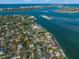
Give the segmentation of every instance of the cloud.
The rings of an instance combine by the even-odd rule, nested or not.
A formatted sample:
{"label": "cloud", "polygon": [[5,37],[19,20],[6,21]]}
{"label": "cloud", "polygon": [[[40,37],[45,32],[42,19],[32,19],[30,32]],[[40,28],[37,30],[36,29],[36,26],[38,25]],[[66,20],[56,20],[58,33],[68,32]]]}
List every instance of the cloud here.
{"label": "cloud", "polygon": [[14,3],[71,3],[69,4],[74,3],[79,3],[79,0],[0,0],[0,4],[11,3],[9,4]]}

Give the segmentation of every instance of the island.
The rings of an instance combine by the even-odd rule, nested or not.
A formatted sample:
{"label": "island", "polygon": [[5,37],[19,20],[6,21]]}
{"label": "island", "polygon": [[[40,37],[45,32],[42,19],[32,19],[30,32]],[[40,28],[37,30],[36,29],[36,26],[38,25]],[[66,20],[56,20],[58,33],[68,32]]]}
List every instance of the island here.
{"label": "island", "polygon": [[12,8],[0,8],[0,12],[13,12],[20,11],[24,11],[35,10],[45,8],[51,8],[58,7],[54,5],[50,5],[48,6],[36,6],[24,7]]}
{"label": "island", "polygon": [[66,59],[66,57],[62,49],[55,38],[53,34],[49,32],[34,21],[37,19],[33,16],[23,15],[7,15],[5,16],[0,16],[0,59]]}
{"label": "island", "polygon": [[59,10],[55,10],[55,12],[66,13],[79,13],[79,8],[63,8]]}

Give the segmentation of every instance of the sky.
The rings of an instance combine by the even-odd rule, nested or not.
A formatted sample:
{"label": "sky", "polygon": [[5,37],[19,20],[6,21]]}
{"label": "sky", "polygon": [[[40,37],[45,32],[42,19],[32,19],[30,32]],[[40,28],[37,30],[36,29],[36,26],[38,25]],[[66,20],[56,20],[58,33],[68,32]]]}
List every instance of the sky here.
{"label": "sky", "polygon": [[0,4],[12,4],[25,3],[62,3],[75,4],[79,4],[79,0],[0,0]]}

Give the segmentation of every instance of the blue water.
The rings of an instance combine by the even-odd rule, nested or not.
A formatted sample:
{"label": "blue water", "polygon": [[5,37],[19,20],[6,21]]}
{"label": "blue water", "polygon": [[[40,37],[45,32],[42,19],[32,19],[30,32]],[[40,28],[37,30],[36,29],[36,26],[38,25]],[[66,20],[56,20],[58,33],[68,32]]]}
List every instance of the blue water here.
{"label": "blue water", "polygon": [[36,6],[44,6],[53,5],[51,4],[0,4],[0,8],[18,8],[16,7],[20,8],[18,7],[23,7]]}
{"label": "blue water", "polygon": [[[37,18],[36,22],[42,26],[50,32],[53,33],[56,38],[66,54],[69,58],[70,59],[79,59],[79,13],[70,14],[64,13],[59,13],[52,11],[55,9],[53,8],[49,9],[45,8],[41,9],[28,11],[24,11],[10,12],[0,12],[0,15],[16,15],[14,14],[19,15],[32,15],[36,17]],[[28,6],[26,7],[33,6],[47,6],[51,4],[46,4],[48,5],[44,4],[31,4],[33,5],[29,4],[25,5],[26,4],[17,4],[13,5],[15,4],[9,5],[11,4],[5,5],[7,4],[3,5],[0,5],[0,8],[15,8],[25,6],[23,7]],[[79,5],[78,4],[72,5],[74,4],[70,5],[72,4],[65,5],[65,4],[62,6],[66,7],[75,8],[79,8]],[[50,20],[47,20],[41,17],[40,15],[44,15],[53,16],[54,18]],[[48,12],[43,12],[46,11]]]}

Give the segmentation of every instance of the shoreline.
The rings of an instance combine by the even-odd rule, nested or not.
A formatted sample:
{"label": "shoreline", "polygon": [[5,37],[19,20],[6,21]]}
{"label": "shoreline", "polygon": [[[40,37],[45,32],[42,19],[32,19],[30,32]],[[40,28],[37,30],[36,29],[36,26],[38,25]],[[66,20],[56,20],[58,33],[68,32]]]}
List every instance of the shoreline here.
{"label": "shoreline", "polygon": [[62,55],[67,59],[68,59],[68,58],[64,52],[64,51],[61,47],[56,39],[53,34],[48,31],[39,25],[38,24],[36,25],[40,26],[41,29],[45,30],[50,33],[50,34],[52,38],[52,42],[53,40],[55,44],[56,43],[58,48],[60,49]]}

